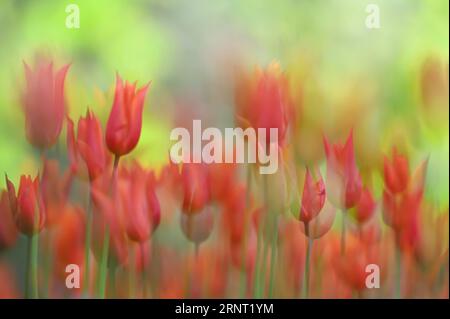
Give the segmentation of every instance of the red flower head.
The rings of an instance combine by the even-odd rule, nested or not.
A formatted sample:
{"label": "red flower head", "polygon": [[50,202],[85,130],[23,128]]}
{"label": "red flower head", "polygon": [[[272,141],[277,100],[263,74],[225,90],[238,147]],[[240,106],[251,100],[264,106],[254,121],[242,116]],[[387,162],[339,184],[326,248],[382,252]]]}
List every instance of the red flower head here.
{"label": "red flower head", "polygon": [[136,164],[129,170],[122,170],[119,178],[118,185],[119,206],[125,218],[125,225],[128,236],[132,241],[143,242],[147,240],[158,225],[160,221],[160,209],[159,202],[155,193],[152,175]]}
{"label": "red flower head", "polygon": [[[285,77],[281,72],[278,64],[273,63],[265,70],[258,69],[252,77],[247,76],[243,82],[238,84],[236,91],[236,99],[237,107],[236,114],[237,120],[242,128],[251,127],[255,129],[262,128],[267,129],[265,141],[257,141],[263,145],[268,145],[273,142],[278,143],[279,147],[284,145],[288,126],[288,119],[293,111],[291,100],[288,87],[288,83]],[[270,128],[274,128],[278,129],[278,138],[276,141],[270,134]]]}
{"label": "red flower head", "polygon": [[41,231],[45,224],[46,218],[46,214],[39,186],[39,180],[37,176],[33,181],[30,176],[21,175],[19,189],[16,198],[15,188],[11,181],[6,176],[6,181],[8,190],[11,208],[12,209],[16,225],[20,232],[26,235],[31,235]]}
{"label": "red flower head", "polygon": [[353,132],[351,132],[344,146],[343,145],[335,144],[331,146],[326,138],[324,140],[325,152],[327,160],[327,193],[330,200],[335,206],[348,209],[353,207],[358,201],[361,194],[362,184],[360,175],[356,164],[353,143]]}
{"label": "red flower head", "polygon": [[325,203],[325,199],[326,195],[325,187],[320,171],[316,181],[314,181],[310,173],[309,169],[307,169],[306,174],[303,192],[300,213],[299,220],[305,223],[308,223],[319,214],[323,207]]}
{"label": "red flower head", "polygon": [[106,134],[106,143],[110,151],[117,156],[126,155],[134,149],[138,142],[140,137],[142,124],[142,115],[145,96],[149,86],[149,83],[136,91],[136,84],[127,83],[127,80],[123,86],[122,79],[117,74],[116,83],[115,96],[111,112],[107,123]]}
{"label": "red flower head", "polygon": [[55,144],[61,131],[65,113],[64,84],[69,65],[64,66],[55,73],[53,69],[53,63],[42,60],[38,60],[37,64],[33,70],[25,63],[25,73],[27,85],[22,97],[22,103],[25,114],[26,137],[31,144],[42,149],[48,148]]}
{"label": "red flower head", "polygon": [[65,279],[67,275],[66,270],[66,266],[70,264],[75,264],[80,266],[84,266],[84,254],[85,232],[85,220],[83,212],[79,207],[66,206],[60,214],[61,215],[57,222],[55,229],[53,240],[54,240],[54,263],[56,275],[61,279]]}
{"label": "red flower head", "polygon": [[182,167],[181,177],[182,181],[184,195],[182,209],[182,213],[195,213],[203,209],[210,200],[211,196],[210,194],[209,177],[207,166],[203,164],[184,163]]}
{"label": "red flower head", "polygon": [[355,207],[355,217],[358,223],[362,224],[369,220],[373,215],[375,211],[376,207],[376,203],[371,192],[368,188],[364,188],[362,191],[360,198],[356,206]]}
{"label": "red flower head", "polygon": [[13,212],[12,212],[7,191],[2,190],[0,197],[0,251],[1,251],[10,247],[14,244],[17,238],[18,232],[14,220]]}
{"label": "red flower head", "polygon": [[[121,213],[124,213],[119,209],[118,196],[114,198],[107,196],[110,192],[111,179],[104,175],[93,184],[92,191],[92,199],[94,204],[93,225],[93,251],[96,257],[100,257],[104,243],[106,231],[108,230],[110,239],[109,240],[108,265],[122,265],[127,263],[128,259],[128,242],[126,230],[125,216]],[[118,189],[113,189],[113,194],[118,194]],[[118,188],[117,182],[114,188]]]}
{"label": "red flower head", "polygon": [[405,156],[401,155],[397,152],[396,148],[394,148],[392,154],[392,159],[390,163],[387,157],[384,158],[384,179],[386,187],[391,193],[395,194],[403,192],[407,188],[409,180],[409,164],[408,160]]}
{"label": "red flower head", "polygon": [[100,123],[93,113],[88,110],[86,114],[85,118],[81,117],[78,122],[78,127],[76,140],[73,130],[73,122],[68,118],[68,129],[67,142],[69,150],[68,151],[72,169],[76,171],[80,170],[80,157],[82,158],[87,168],[90,180],[94,180],[104,172],[110,161],[110,157],[107,151],[104,143],[101,125]]}

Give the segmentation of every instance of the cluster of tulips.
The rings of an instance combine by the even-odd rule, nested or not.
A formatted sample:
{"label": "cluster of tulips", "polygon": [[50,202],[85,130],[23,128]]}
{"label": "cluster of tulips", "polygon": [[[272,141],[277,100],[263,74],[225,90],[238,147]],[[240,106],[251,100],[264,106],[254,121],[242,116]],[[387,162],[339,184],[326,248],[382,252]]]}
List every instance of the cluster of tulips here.
{"label": "cluster of tulips", "polygon": [[[140,88],[116,76],[114,100],[105,129],[92,111],[88,110],[76,125],[68,116],[64,91],[69,64],[55,71],[51,62],[38,59],[34,68],[25,65],[25,85],[21,99],[28,142],[40,151],[40,173],[35,177],[22,175],[16,183],[6,176],[6,189],[1,190],[0,213],[0,253],[13,249],[20,233],[27,238],[28,246],[22,253],[26,262],[24,274],[14,273],[8,262],[0,260],[0,297],[55,298],[169,298],[229,297],[244,298],[356,298],[448,297],[448,206],[443,209],[426,200],[424,194],[427,165],[426,159],[415,168],[411,168],[408,156],[395,149],[385,156],[382,171],[384,184],[381,198],[376,198],[370,179],[363,179],[355,156],[353,136],[359,132],[349,129],[346,141],[334,144],[331,137],[323,136],[322,145],[326,161],[326,175],[321,173],[321,160],[299,164],[293,151],[299,129],[293,120],[298,116],[286,77],[274,63],[264,70],[241,74],[236,84],[235,116],[237,125],[243,128],[277,128],[280,167],[274,175],[258,175],[258,164],[204,163],[168,164],[158,170],[143,167],[137,160],[128,158],[140,139],[144,104],[149,85]],[[66,153],[52,159],[49,151],[59,140],[64,125],[66,133]],[[80,285],[67,287],[67,265],[76,265],[80,271]],[[379,269],[379,284],[376,288],[367,286],[367,265],[376,265]],[[184,239],[177,238],[171,228],[181,229]],[[257,143],[274,143],[269,137]]]}

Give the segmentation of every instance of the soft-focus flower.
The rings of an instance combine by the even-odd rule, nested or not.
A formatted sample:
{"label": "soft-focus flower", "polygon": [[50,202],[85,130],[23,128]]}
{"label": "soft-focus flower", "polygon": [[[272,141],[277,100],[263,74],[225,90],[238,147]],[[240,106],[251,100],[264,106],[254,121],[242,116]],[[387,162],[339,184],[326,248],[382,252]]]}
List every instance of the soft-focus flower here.
{"label": "soft-focus flower", "polygon": [[[102,249],[104,245],[106,231],[108,230],[109,236],[108,265],[122,265],[126,263],[128,258],[128,240],[126,230],[126,226],[123,213],[119,208],[117,197],[111,197],[110,192],[111,179],[106,176],[98,179],[93,185],[92,190],[92,199],[94,204],[93,225],[93,251],[96,256],[100,258]],[[111,192],[117,194],[117,189]],[[106,181],[100,181],[104,178]]]}
{"label": "soft-focus flower", "polygon": [[[240,77],[236,89],[236,116],[238,124],[244,128],[251,127],[255,129],[263,128],[267,129],[265,141],[257,141],[262,145],[268,145],[271,143],[277,143],[280,147],[284,145],[288,128],[288,120],[293,110],[287,80],[277,63],[272,63],[266,70],[258,69],[250,76]],[[278,137],[276,141],[270,134],[269,128],[276,128],[278,131]]]}
{"label": "soft-focus flower", "polygon": [[203,164],[185,163],[182,167],[181,177],[183,189],[183,196],[182,213],[193,213],[200,212],[211,199],[210,188],[209,174],[207,166]]}
{"label": "soft-focus flower", "polygon": [[400,193],[404,191],[408,185],[409,179],[409,164],[408,159],[404,156],[398,153],[396,148],[394,148],[392,154],[392,158],[391,162],[386,156],[384,159],[384,179],[386,187],[391,193],[395,194]]}
{"label": "soft-focus flower", "polygon": [[371,192],[368,188],[364,188],[362,191],[360,198],[358,202],[355,207],[355,216],[354,214],[356,221],[360,224],[362,224],[368,221],[373,215],[375,211],[376,207],[376,203]]}
{"label": "soft-focus flower", "polygon": [[[377,265],[381,268],[381,261],[380,254],[378,249],[369,249],[365,243],[354,237],[349,237],[347,248],[347,252],[345,258],[342,258],[340,254],[340,248],[335,244],[333,258],[333,263],[338,276],[348,287],[357,292],[361,292],[367,288],[366,283],[368,275],[366,271],[368,265],[373,264]],[[380,279],[385,278],[382,275]]]}
{"label": "soft-focus flower", "polygon": [[214,218],[212,206],[208,206],[195,214],[180,214],[180,220],[181,228],[183,232],[187,239],[198,245],[207,239],[211,233],[214,223]]}
{"label": "soft-focus flower", "polygon": [[85,117],[81,117],[78,122],[78,126],[76,138],[73,129],[73,122],[68,118],[68,134],[67,132],[69,158],[71,163],[72,169],[76,171],[80,166],[80,157],[82,158],[87,167],[89,177],[91,181],[95,179],[104,172],[105,168],[108,166],[110,159],[109,153],[108,153],[104,142],[101,124],[94,114],[88,110]]}
{"label": "soft-focus flower", "polygon": [[33,70],[25,63],[26,88],[22,97],[22,103],[25,115],[26,137],[31,144],[41,149],[45,149],[50,147],[55,144],[61,131],[65,114],[66,113],[64,91],[64,84],[69,65],[64,66],[56,72],[53,69],[53,63],[48,61],[38,60],[36,65]]}
{"label": "soft-focus flower", "polygon": [[315,181],[310,172],[307,168],[303,192],[299,220],[305,223],[308,223],[319,214],[324,205],[326,196],[325,187],[322,177],[319,171],[319,175]]}
{"label": "soft-focus flower", "polygon": [[128,237],[133,241],[142,242],[146,241],[159,224],[160,220],[160,209],[159,202],[156,196],[154,188],[154,178],[151,173],[144,170],[139,165],[135,164],[130,170],[126,169],[122,170],[118,180],[119,209],[121,209],[125,220]]}
{"label": "soft-focus flower", "polygon": [[46,220],[46,213],[45,209],[39,184],[39,179],[37,175],[34,180],[29,176],[22,175],[20,179],[20,184],[16,197],[15,188],[11,181],[6,176],[6,181],[9,195],[11,208],[13,212],[15,223],[20,232],[29,236],[35,233],[39,233],[44,227]]}
{"label": "soft-focus flower", "polygon": [[136,83],[132,84],[126,81],[124,85],[119,75],[117,75],[116,82],[115,95],[113,104],[106,128],[106,143],[110,151],[117,156],[121,156],[127,154],[133,150],[137,144],[140,138],[142,123],[142,116],[145,96],[149,86],[149,83],[140,89],[136,89]]}
{"label": "soft-focus flower", "polygon": [[331,145],[325,137],[324,140],[325,152],[327,160],[327,196],[332,203],[338,207],[348,209],[353,207],[358,201],[361,194],[362,184],[360,175],[356,163],[353,144],[353,130],[348,137],[346,143],[342,145],[337,144]]}
{"label": "soft-focus flower", "polygon": [[[79,266],[81,270],[81,275],[82,277],[85,270],[81,268],[84,264],[85,225],[85,217],[81,208],[67,205],[64,210],[60,212],[60,217],[57,222],[53,235],[54,253],[54,269],[58,277],[63,280],[67,278],[66,266],[70,264],[74,264]],[[84,282],[81,278],[79,282]]]}
{"label": "soft-focus flower", "polygon": [[59,163],[55,160],[45,160],[41,181],[41,190],[43,199],[47,214],[47,219],[46,223],[49,227],[56,222],[67,203],[67,201],[73,176],[70,171],[60,172]]}
{"label": "soft-focus flower", "polygon": [[333,225],[336,213],[336,208],[327,200],[326,200],[322,209],[320,213],[314,218],[309,221],[308,226],[308,232],[306,232],[305,223],[300,222],[300,228],[303,233],[312,239],[317,239],[322,237],[329,232]]}
{"label": "soft-focus flower", "polygon": [[18,231],[15,224],[14,219],[13,212],[12,212],[7,191],[3,190],[2,189],[0,197],[0,251],[1,251],[10,247],[14,244],[16,240],[18,235]]}

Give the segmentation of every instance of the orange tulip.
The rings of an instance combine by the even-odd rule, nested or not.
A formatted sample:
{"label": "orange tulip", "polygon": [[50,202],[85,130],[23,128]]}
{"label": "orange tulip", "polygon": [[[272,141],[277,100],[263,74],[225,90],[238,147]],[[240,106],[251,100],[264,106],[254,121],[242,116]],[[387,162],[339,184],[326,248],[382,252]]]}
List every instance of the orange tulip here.
{"label": "orange tulip", "polygon": [[29,176],[22,175],[20,179],[20,183],[18,192],[16,197],[15,188],[11,181],[6,176],[6,180],[10,201],[11,209],[12,209],[16,225],[20,232],[31,237],[32,234],[39,233],[44,227],[46,219],[46,214],[40,188],[38,176],[34,180]]}
{"label": "orange tulip", "polygon": [[117,75],[114,101],[107,124],[106,131],[106,143],[110,151],[117,156],[126,155],[134,149],[138,142],[140,137],[142,124],[142,116],[145,96],[149,86],[149,83],[136,91],[136,83],[132,84],[126,81],[124,86],[119,75]]}
{"label": "orange tulip", "polygon": [[38,60],[36,65],[33,70],[25,63],[26,88],[22,97],[22,103],[25,115],[26,137],[31,144],[41,149],[45,149],[50,147],[56,143],[62,128],[64,117],[66,112],[64,92],[64,83],[67,72],[70,65],[66,65],[54,73],[52,62],[42,60]]}

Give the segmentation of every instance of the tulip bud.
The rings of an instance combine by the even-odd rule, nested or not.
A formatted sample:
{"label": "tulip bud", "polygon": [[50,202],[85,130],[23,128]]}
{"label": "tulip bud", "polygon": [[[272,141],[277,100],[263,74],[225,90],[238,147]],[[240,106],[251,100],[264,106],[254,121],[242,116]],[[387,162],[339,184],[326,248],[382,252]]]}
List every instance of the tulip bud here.
{"label": "tulip bud", "polygon": [[[110,157],[106,149],[103,138],[102,129],[100,123],[93,113],[88,110],[85,118],[81,117],[78,122],[78,127],[76,143],[71,145],[75,147],[73,148],[70,154],[73,161],[76,161],[77,156],[79,154],[86,164],[90,180],[95,180],[98,176],[102,174],[109,163]],[[77,162],[72,162],[75,167]]]}
{"label": "tulip bud", "polygon": [[326,138],[324,140],[325,152],[327,160],[327,194],[330,201],[337,207],[348,209],[354,207],[358,201],[361,193],[362,185],[361,178],[356,163],[353,144],[353,132],[351,132],[344,146],[343,145],[335,144],[331,146]]}
{"label": "tulip bud", "polygon": [[395,147],[393,151],[392,161],[390,162],[385,156],[384,161],[384,179],[386,187],[391,193],[395,194],[403,192],[407,188],[409,181],[409,165],[408,160],[405,156],[398,154],[398,153]]}
{"label": "tulip bud", "polygon": [[19,189],[16,198],[14,185],[6,178],[10,200],[10,204],[13,212],[16,225],[20,232],[29,236],[35,233],[39,233],[45,225],[46,215],[40,189],[38,176],[33,181],[30,176],[21,175]]}
{"label": "tulip bud", "polygon": [[149,86],[149,83],[136,91],[136,85],[126,82],[124,86],[119,75],[117,75],[114,101],[108,121],[106,131],[106,143],[110,151],[117,156],[126,155],[134,149],[138,142],[140,137],[142,124],[142,116],[145,96]]}
{"label": "tulip bud", "polygon": [[307,169],[306,174],[303,192],[302,198],[302,202],[299,217],[301,222],[308,223],[319,214],[324,205],[325,201],[325,186],[322,177],[319,171],[319,176],[315,182],[310,173],[309,169]]}
{"label": "tulip bud", "polygon": [[26,137],[31,144],[41,149],[49,148],[56,143],[61,131],[65,114],[64,87],[65,78],[70,65],[66,65],[54,73],[53,67],[53,63],[40,60],[33,71],[26,63],[25,66],[25,72],[27,85],[22,98],[22,104],[25,115]]}

